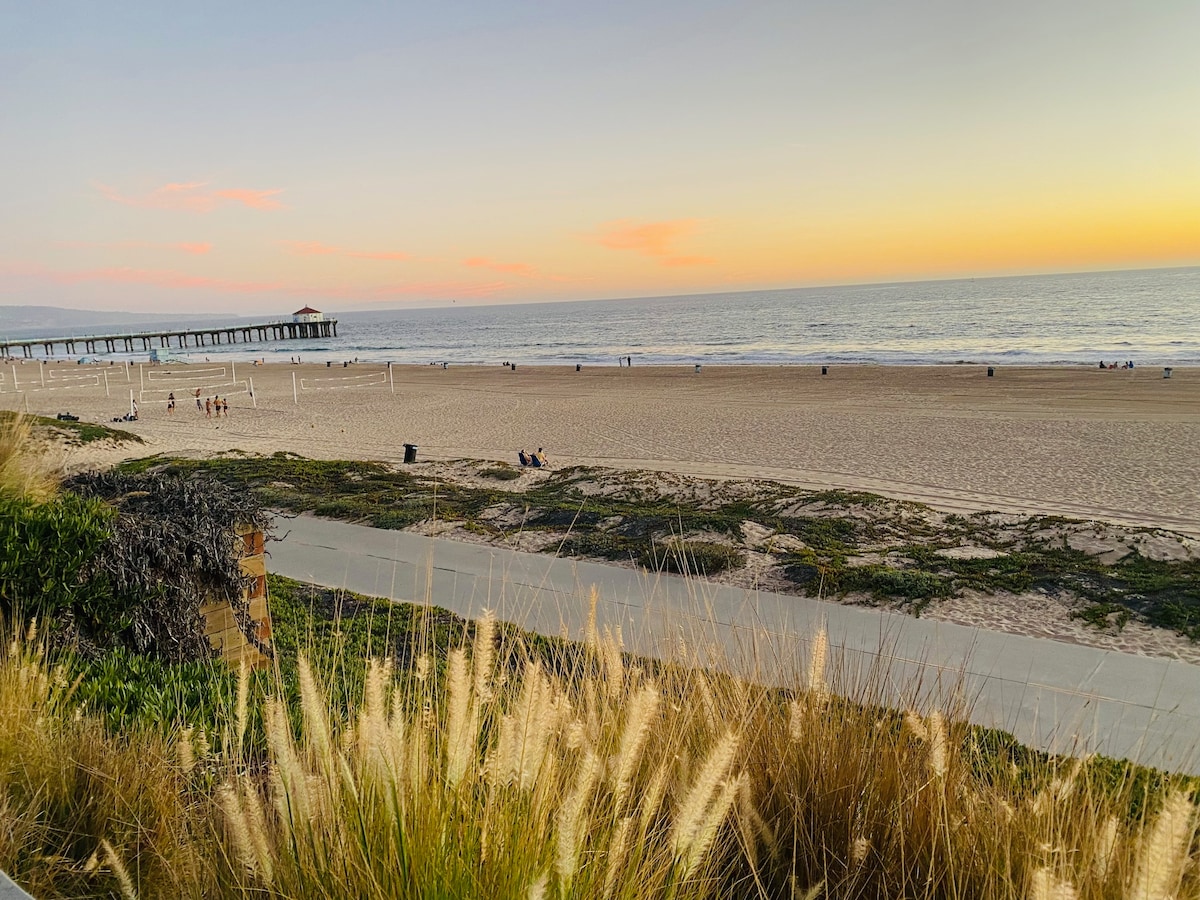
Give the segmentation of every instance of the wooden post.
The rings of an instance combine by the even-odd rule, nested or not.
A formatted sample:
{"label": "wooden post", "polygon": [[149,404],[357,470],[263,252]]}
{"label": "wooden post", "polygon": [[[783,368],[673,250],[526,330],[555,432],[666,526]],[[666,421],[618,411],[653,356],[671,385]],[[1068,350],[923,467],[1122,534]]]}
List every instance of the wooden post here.
{"label": "wooden post", "polygon": [[298,405],[298,398],[296,376],[295,372],[293,370],[292,376],[293,386],[294,404]]}
{"label": "wooden post", "polygon": [[254,390],[254,384],[251,376],[248,380],[248,384],[250,397],[254,408],[257,409],[257,403]]}

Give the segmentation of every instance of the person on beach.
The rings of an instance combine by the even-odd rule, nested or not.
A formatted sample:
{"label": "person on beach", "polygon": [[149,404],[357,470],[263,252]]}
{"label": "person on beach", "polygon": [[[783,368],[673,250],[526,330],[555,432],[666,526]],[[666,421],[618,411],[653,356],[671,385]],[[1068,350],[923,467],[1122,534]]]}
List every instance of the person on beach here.
{"label": "person on beach", "polygon": [[627,355],[626,360],[626,364],[627,368],[632,366],[632,357]]}
{"label": "person on beach", "polygon": [[173,392],[169,393],[167,407],[167,411],[169,415],[173,414],[175,407],[175,398]]}
{"label": "person on beach", "polygon": [[535,467],[548,467],[548,462],[544,454],[544,449],[540,447],[536,454],[534,454],[533,460]]}
{"label": "person on beach", "polygon": [[228,402],[227,397],[222,400],[222,409],[224,417],[228,418]]}
{"label": "person on beach", "polygon": [[526,451],[523,449],[519,451],[519,461],[522,468],[531,464],[531,460],[529,456]]}
{"label": "person on beach", "polygon": [[201,400],[201,391],[199,387],[195,391],[194,395],[198,412],[203,410],[203,406]]}
{"label": "person on beach", "polygon": [[204,404],[204,408],[207,419],[212,417],[212,398],[206,398]]}

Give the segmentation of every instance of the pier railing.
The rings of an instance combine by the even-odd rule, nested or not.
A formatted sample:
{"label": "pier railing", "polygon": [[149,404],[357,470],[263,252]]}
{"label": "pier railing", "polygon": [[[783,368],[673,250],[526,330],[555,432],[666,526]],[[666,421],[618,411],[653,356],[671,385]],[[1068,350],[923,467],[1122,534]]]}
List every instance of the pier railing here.
{"label": "pier railing", "polygon": [[14,351],[19,350],[24,358],[33,358],[35,348],[40,347],[46,357],[54,357],[56,347],[61,346],[66,355],[146,351],[157,349],[199,347],[223,344],[248,343],[337,336],[337,319],[323,319],[312,321],[281,321],[195,328],[129,332],[97,335],[20,339],[0,338],[0,355],[7,357],[16,355]]}

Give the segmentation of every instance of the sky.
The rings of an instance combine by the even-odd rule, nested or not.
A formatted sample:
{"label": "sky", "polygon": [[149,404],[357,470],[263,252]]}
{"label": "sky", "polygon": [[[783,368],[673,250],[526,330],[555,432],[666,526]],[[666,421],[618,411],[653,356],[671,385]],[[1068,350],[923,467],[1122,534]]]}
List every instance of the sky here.
{"label": "sky", "polygon": [[327,310],[643,296],[989,275],[1200,264],[1200,4],[1192,0],[1012,0],[1002,3],[901,0],[442,2],[62,3],[0,4],[0,304],[179,313],[283,314],[302,304]]}

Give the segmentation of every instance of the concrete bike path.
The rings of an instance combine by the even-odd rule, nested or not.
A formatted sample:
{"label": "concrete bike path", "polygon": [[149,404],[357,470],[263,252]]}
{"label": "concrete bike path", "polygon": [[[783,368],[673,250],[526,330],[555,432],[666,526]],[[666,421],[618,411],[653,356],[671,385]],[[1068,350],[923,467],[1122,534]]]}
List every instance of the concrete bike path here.
{"label": "concrete bike path", "polygon": [[829,637],[831,667],[839,666],[842,684],[871,684],[889,704],[960,693],[969,705],[972,722],[1005,729],[1030,746],[1061,753],[1093,751],[1175,771],[1200,774],[1200,666],[927,620],[890,612],[726,586],[674,576],[301,516],[275,520],[276,540],[269,544],[268,570],[297,580],[405,602],[427,602],[472,619],[490,608],[502,619],[543,634],[581,637],[588,621],[590,588],[598,590],[597,624],[619,630],[626,649],[637,654],[678,658],[682,646],[698,661],[728,667],[765,684],[803,684],[811,638],[823,624]]}

